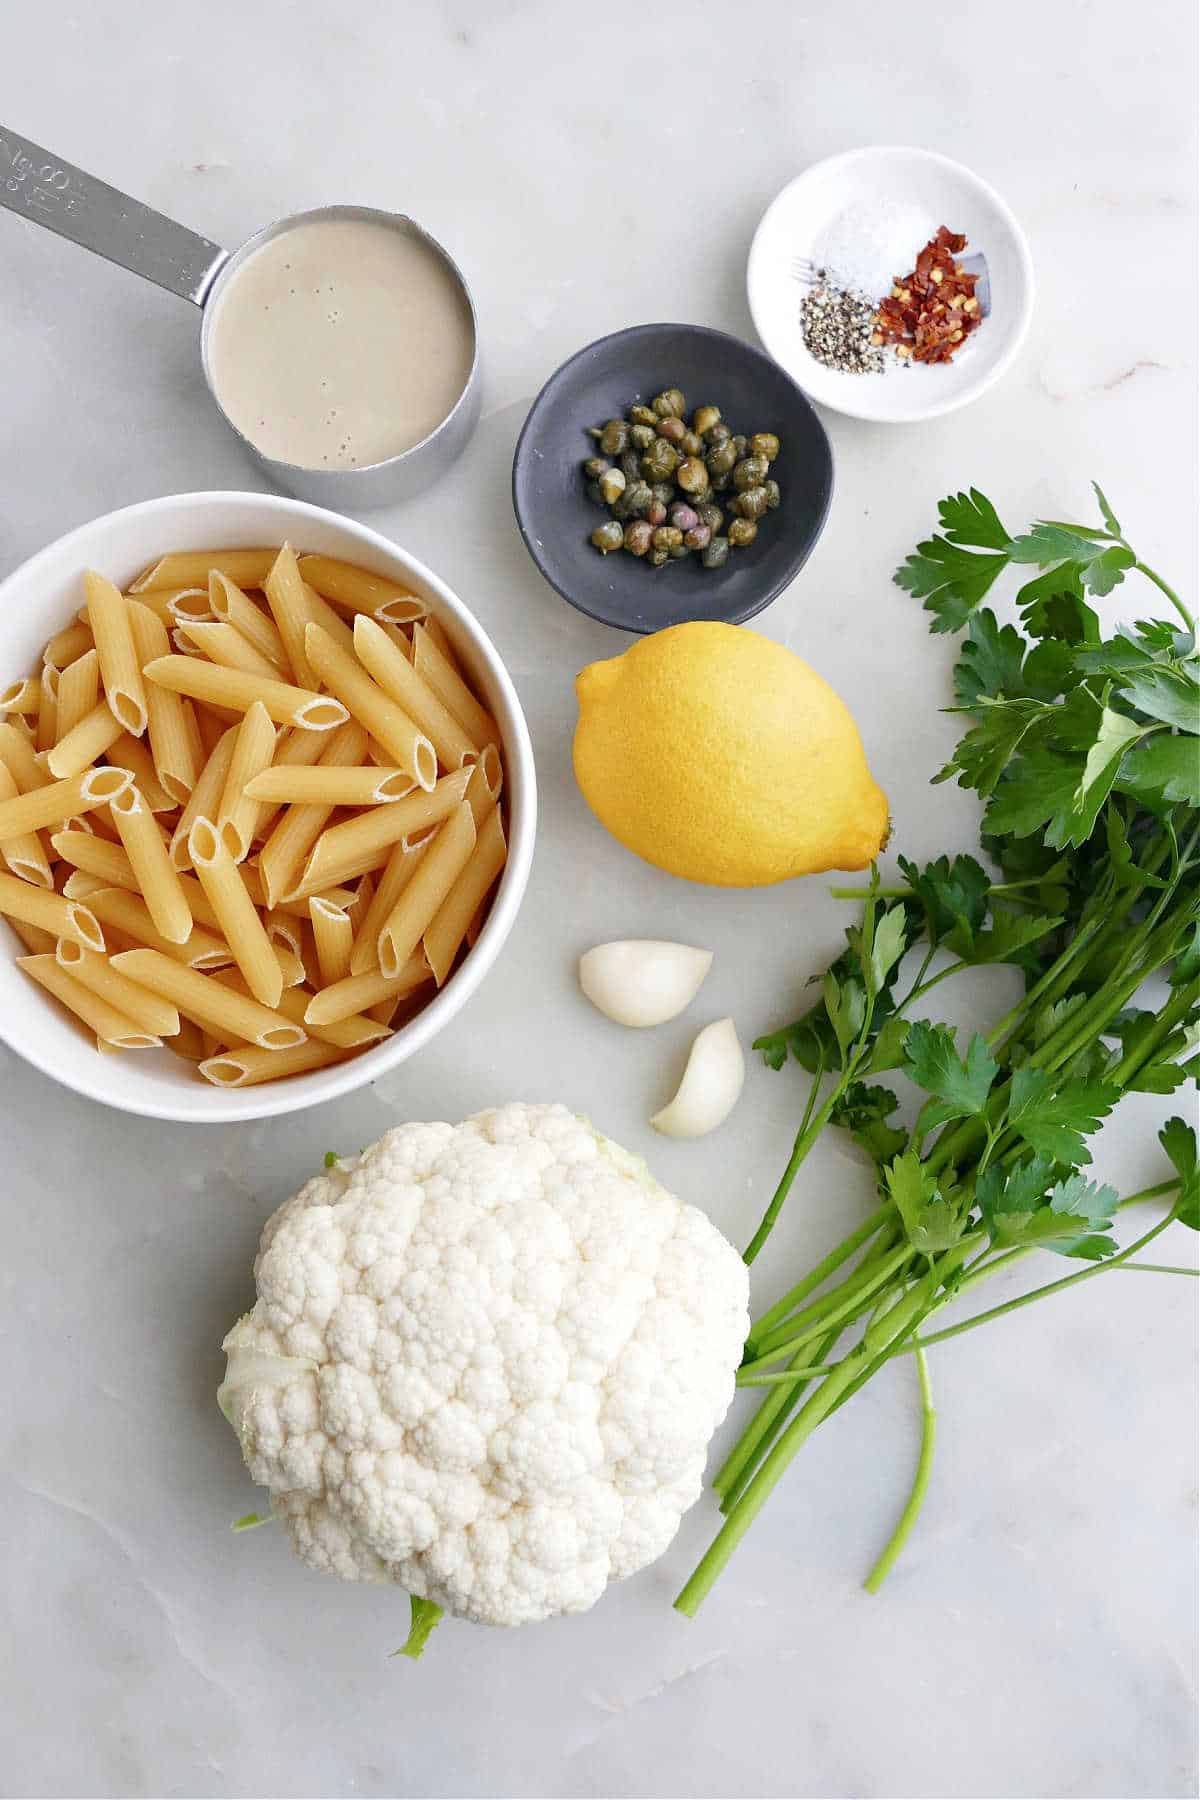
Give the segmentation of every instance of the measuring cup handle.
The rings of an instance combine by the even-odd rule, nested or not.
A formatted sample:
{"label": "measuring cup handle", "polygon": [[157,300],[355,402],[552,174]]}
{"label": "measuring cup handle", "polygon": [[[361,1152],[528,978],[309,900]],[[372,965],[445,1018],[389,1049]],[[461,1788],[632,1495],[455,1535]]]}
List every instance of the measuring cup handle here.
{"label": "measuring cup handle", "polygon": [[200,306],[228,255],[226,250],[77,168],[0,124],[0,205]]}

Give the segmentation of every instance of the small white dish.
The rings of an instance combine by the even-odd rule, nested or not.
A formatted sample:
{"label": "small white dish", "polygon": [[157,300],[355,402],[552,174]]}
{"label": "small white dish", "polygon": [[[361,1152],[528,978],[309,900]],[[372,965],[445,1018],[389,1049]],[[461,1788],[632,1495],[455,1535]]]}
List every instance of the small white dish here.
{"label": "small white dish", "polygon": [[[1010,209],[992,187],[961,164],[936,153],[916,148],[876,146],[843,153],[815,164],[789,183],[768,207],[755,233],[747,265],[748,301],[757,332],[765,348],[813,401],[849,416],[877,422],[917,422],[959,409],[990,387],[1015,358],[1030,324],[1034,293],[1033,263],[1025,236]],[[872,299],[883,299],[895,275],[905,273],[940,225],[967,236],[966,254],[981,252],[987,261],[992,311],[948,365],[905,365],[889,350],[886,372],[852,374],[831,369],[811,356],[802,337],[800,310],[806,287],[794,271],[799,260],[833,264],[844,275],[872,282]]]}
{"label": "small white dish", "polygon": [[46,641],[69,623],[80,603],[83,570],[91,566],[124,585],[157,557],[171,550],[282,544],[354,561],[426,598],[500,728],[504,754],[509,852],[504,874],[479,937],[447,984],[421,1012],[382,1043],[327,1069],[243,1089],[218,1088],[166,1049],[99,1055],[91,1038],[15,965],[22,946],[5,921],[0,919],[0,1039],[47,1075],[86,1097],[127,1112],[188,1123],[223,1123],[299,1111],[367,1085],[423,1048],[468,1001],[492,966],[515,920],[530,872],[536,824],[536,783],[532,747],[521,706],[499,654],[469,610],[436,575],[381,534],[344,517],[291,498],[244,492],[200,492],[148,500],[93,520],[43,549],[0,584],[0,679],[35,669]]}

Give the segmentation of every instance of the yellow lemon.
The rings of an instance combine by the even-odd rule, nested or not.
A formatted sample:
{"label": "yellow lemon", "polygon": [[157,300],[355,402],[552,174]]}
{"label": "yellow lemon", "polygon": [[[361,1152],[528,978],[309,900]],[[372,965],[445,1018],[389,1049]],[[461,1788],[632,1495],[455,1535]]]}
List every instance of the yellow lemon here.
{"label": "yellow lemon", "polygon": [[580,715],[573,744],[577,784],[595,815],[622,844],[657,867],[693,881],[724,886],[760,886],[807,873],[867,867],[887,839],[889,803],[870,773],[855,722],[837,694],[813,669],[786,648],[745,628],[710,621],[681,624],[644,638],[619,657],[587,666],[576,679]]}

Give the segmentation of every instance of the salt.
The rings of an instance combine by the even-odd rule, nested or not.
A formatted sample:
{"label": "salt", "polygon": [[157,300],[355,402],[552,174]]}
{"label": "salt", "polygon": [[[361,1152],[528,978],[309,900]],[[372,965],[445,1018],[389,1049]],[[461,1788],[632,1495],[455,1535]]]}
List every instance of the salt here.
{"label": "salt", "polygon": [[826,271],[830,280],[876,301],[889,294],[895,277],[911,269],[919,251],[933,235],[939,221],[923,209],[908,203],[886,202],[879,204],[857,204],[834,216],[818,239],[811,253],[811,260]]}

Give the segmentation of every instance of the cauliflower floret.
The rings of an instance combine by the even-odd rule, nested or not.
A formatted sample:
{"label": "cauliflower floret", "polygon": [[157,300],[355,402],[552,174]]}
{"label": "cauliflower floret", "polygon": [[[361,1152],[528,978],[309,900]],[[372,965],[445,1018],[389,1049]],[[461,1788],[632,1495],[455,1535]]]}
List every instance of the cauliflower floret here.
{"label": "cauliflower floret", "polygon": [[633,1573],[663,1553],[701,1490],[707,1443],[729,1406],[747,1324],[748,1275],[742,1260],[706,1217],[656,1184],[643,1164],[562,1106],[511,1104],[462,1123],[405,1124],[308,1183],[266,1223],[256,1264],[257,1305],[225,1338],[228,1367],[220,1398],[254,1480],[266,1485],[298,1555],[312,1568],[348,1579],[389,1582],[475,1622],[512,1625],[590,1608],[610,1581]]}

